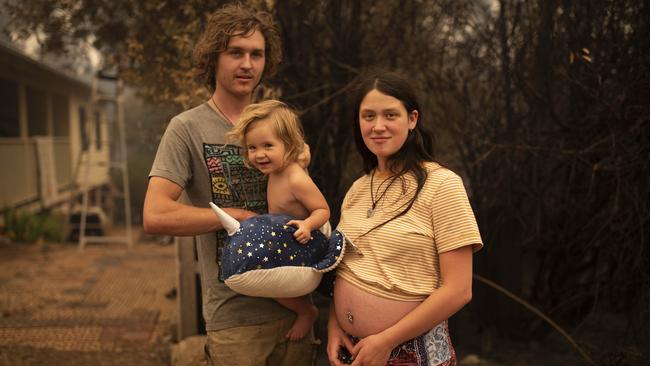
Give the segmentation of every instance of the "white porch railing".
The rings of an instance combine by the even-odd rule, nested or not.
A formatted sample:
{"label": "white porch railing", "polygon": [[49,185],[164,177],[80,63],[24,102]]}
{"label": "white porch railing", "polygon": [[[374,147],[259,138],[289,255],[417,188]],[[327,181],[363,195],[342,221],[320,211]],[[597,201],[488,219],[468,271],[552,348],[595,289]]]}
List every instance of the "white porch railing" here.
{"label": "white porch railing", "polygon": [[[0,208],[9,207],[37,201],[41,199],[39,192],[39,165],[35,138],[0,138]],[[52,137],[53,147],[53,160],[58,191],[62,192],[70,188],[73,180],[74,169],[72,162],[72,154],[69,138],[63,137]]]}
{"label": "white porch railing", "polygon": [[54,156],[56,167],[56,175],[59,191],[61,191],[69,187],[73,182],[74,168],[72,162],[73,160],[71,154],[70,142],[68,138],[56,137],[53,138],[54,152]]}
{"label": "white porch railing", "polygon": [[32,139],[10,138],[0,138],[0,207],[10,207],[20,203],[36,199],[38,198],[38,171],[37,167],[35,143]]}

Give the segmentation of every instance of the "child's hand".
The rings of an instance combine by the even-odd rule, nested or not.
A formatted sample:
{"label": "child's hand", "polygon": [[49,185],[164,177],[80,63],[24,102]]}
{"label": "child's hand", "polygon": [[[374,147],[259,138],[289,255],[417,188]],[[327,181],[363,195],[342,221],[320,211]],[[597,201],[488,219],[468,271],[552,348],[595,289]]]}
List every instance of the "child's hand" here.
{"label": "child's hand", "polygon": [[304,220],[292,220],[286,223],[297,228],[296,232],[294,234],[294,238],[301,244],[307,244],[308,241],[312,239],[310,227],[306,224]]}

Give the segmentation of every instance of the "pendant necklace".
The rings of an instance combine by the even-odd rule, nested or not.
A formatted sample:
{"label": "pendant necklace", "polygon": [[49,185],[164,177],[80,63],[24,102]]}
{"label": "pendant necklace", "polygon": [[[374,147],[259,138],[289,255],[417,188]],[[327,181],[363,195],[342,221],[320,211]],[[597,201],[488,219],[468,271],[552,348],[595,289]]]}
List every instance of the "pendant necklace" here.
{"label": "pendant necklace", "polygon": [[386,193],[397,177],[393,175],[387,178],[379,184],[377,191],[378,194],[381,187],[385,182],[391,179],[390,183],[389,183],[381,194],[382,195],[378,195],[377,200],[375,202],[374,195],[374,191],[373,187],[374,177],[375,172],[374,169],[371,178],[371,202],[372,202],[371,206],[367,211],[367,218],[371,218],[373,215],[376,207],[378,203],[383,197]]}
{"label": "pendant necklace", "polygon": [[235,125],[235,123],[221,110],[217,104],[214,99],[214,93],[211,98],[211,100],[215,107],[218,111],[227,121],[233,125]]}

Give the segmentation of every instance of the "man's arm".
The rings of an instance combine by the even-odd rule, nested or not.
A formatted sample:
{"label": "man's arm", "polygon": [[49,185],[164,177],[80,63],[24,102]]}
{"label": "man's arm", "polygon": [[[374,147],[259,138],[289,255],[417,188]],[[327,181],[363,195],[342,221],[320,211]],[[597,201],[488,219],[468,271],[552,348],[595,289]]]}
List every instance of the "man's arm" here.
{"label": "man's arm", "polygon": [[[219,220],[211,209],[194,207],[177,202],[183,189],[175,183],[167,179],[155,176],[150,178],[144,203],[143,216],[143,225],[145,233],[154,234],[161,234],[179,236],[192,236],[217,231],[223,228]],[[224,208],[225,211],[239,221],[244,220],[255,215],[255,213],[243,209],[229,208]]]}

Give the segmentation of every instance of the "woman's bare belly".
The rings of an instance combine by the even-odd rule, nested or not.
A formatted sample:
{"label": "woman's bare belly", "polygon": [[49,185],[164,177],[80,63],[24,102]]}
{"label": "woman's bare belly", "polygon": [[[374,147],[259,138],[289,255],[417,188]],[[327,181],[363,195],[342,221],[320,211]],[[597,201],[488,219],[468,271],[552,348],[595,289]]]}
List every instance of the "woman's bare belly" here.
{"label": "woman's bare belly", "polygon": [[393,300],[382,298],[364,291],[354,286],[340,277],[337,277],[334,290],[334,301],[337,319],[344,331],[351,335],[359,337],[364,337],[378,333],[395,324],[422,302],[409,302]]}

